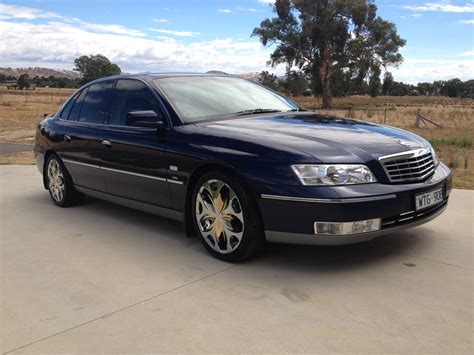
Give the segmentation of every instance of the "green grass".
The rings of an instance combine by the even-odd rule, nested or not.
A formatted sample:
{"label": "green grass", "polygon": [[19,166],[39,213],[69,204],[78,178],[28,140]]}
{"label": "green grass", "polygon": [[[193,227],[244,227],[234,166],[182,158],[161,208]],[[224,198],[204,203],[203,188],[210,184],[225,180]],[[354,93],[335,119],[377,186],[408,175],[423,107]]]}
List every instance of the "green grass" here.
{"label": "green grass", "polygon": [[429,139],[429,142],[436,148],[437,147],[448,146],[454,146],[460,148],[468,148],[472,147],[473,143],[473,138],[468,136],[460,135],[448,135],[450,136],[442,137],[434,137]]}

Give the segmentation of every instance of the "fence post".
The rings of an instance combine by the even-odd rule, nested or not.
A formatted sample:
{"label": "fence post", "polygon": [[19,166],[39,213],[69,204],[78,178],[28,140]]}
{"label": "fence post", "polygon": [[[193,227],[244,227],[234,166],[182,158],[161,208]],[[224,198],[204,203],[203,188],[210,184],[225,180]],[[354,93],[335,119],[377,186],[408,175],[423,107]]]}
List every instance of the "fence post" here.
{"label": "fence post", "polygon": [[352,107],[349,107],[348,119],[349,118],[353,117],[352,116]]}
{"label": "fence post", "polygon": [[418,129],[419,128],[421,119],[421,110],[422,109],[418,108],[416,114],[416,118],[415,125]]}
{"label": "fence post", "polygon": [[387,114],[387,109],[385,106],[384,117],[383,123],[386,124]]}

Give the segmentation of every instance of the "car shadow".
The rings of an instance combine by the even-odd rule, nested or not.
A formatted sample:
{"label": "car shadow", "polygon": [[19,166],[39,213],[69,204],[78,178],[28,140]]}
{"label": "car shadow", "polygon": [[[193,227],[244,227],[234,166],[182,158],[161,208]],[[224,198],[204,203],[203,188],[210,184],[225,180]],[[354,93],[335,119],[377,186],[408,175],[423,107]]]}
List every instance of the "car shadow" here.
{"label": "car shadow", "polygon": [[[403,255],[410,256],[418,250],[426,247],[432,242],[432,238],[425,238],[430,231],[428,227],[417,227],[417,228],[386,235],[367,242],[352,245],[334,246],[317,246],[268,243],[262,253],[255,257],[242,263],[235,263],[235,265],[260,267],[267,266],[277,269],[291,270],[301,272],[336,272],[376,266],[378,264]],[[72,212],[76,209],[87,208],[89,214],[108,218],[115,221],[120,221],[144,229],[145,233],[134,235],[137,244],[140,244],[140,238],[152,239],[152,246],[158,248],[166,247],[166,243],[160,244],[160,240],[169,239],[182,244],[185,249],[194,249],[186,252],[199,252],[204,259],[212,257],[200,246],[201,242],[198,238],[186,238],[183,223],[93,198],[87,197],[84,203],[78,206],[66,208]],[[33,194],[28,197],[29,201],[55,208],[47,193]],[[150,243],[144,243],[145,247],[150,247]]]}

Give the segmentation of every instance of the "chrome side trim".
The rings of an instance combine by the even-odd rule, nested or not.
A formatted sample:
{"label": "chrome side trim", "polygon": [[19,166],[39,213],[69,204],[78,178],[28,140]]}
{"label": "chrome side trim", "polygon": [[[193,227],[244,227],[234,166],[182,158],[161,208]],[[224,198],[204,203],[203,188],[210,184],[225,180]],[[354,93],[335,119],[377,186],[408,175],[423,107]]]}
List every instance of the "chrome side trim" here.
{"label": "chrome side trim", "polygon": [[79,165],[85,166],[98,169],[101,169],[101,167],[97,165],[89,164],[72,160],[66,159],[62,159],[63,162]]}
{"label": "chrome side trim", "polygon": [[265,199],[286,201],[297,202],[320,203],[342,203],[340,204],[349,203],[355,203],[375,201],[383,200],[392,199],[396,198],[396,194],[391,194],[387,195],[366,197],[355,198],[333,199],[306,198],[302,197],[294,197],[288,196],[274,195],[262,194],[261,198]]}
{"label": "chrome side trim", "polygon": [[170,183],[176,184],[178,185],[182,185],[185,183],[182,181],[170,179],[166,179],[167,182]]}
{"label": "chrome side trim", "polygon": [[84,163],[68,159],[62,159],[63,162],[85,166],[98,169],[114,172],[130,175],[145,178],[151,179],[159,181],[171,183],[181,185],[185,184],[184,183],[183,181],[174,180],[165,178],[132,172],[122,170],[118,169],[110,168],[96,165]]}
{"label": "chrome side trim", "polygon": [[102,170],[105,170],[120,173],[134,176],[152,179],[164,182],[168,180],[166,178],[148,175],[132,172],[116,169],[105,167],[101,167]]}

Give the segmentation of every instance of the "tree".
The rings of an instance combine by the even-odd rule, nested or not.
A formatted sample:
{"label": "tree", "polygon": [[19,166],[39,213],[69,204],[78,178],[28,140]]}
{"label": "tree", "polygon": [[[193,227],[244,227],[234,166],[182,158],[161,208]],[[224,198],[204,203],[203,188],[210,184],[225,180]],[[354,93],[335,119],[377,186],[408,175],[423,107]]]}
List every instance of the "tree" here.
{"label": "tree", "polygon": [[371,97],[375,97],[379,96],[380,92],[381,85],[380,76],[380,72],[381,74],[380,68],[376,67],[373,71],[370,77],[369,84],[369,89]]}
{"label": "tree", "polygon": [[350,1],[346,0],[276,0],[274,7],[277,17],[263,20],[259,27],[255,28],[251,36],[258,36],[264,46],[276,44],[275,51],[271,54],[269,64],[274,65],[285,64],[290,68],[296,66],[303,70],[314,80],[318,79],[321,88],[324,108],[330,107],[332,100],[331,82],[334,74],[339,70],[350,70],[360,77],[365,77],[376,68],[398,65],[403,59],[397,50],[407,42],[398,36],[395,25],[377,16],[377,8],[373,2],[369,0]]}
{"label": "tree", "polygon": [[384,78],[382,86],[382,95],[390,95],[390,93],[394,83],[394,79],[392,74],[390,72],[386,72],[384,76]]}
{"label": "tree", "polygon": [[287,95],[290,94],[294,96],[298,96],[303,94],[308,87],[308,83],[304,74],[300,71],[288,70],[284,78],[281,82],[281,85]]}
{"label": "tree", "polygon": [[21,90],[25,89],[30,87],[30,82],[28,74],[25,73],[20,75],[17,81],[18,88]]}
{"label": "tree", "polygon": [[259,83],[273,90],[277,91],[281,90],[281,88],[279,84],[278,77],[274,74],[270,73],[267,71],[261,71],[259,79]]}
{"label": "tree", "polygon": [[117,64],[111,63],[109,59],[102,55],[98,54],[97,55],[83,56],[76,58],[74,62],[75,66],[74,70],[82,73],[82,84],[85,84],[96,79],[103,77],[120,74],[121,70]]}

